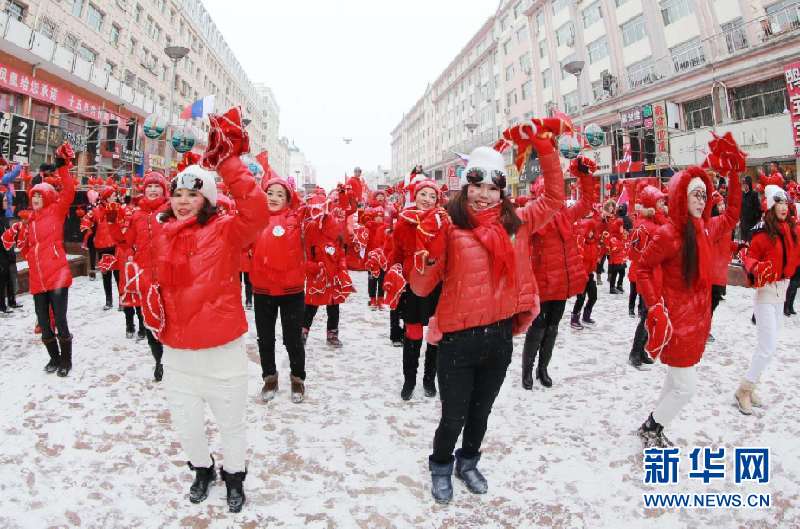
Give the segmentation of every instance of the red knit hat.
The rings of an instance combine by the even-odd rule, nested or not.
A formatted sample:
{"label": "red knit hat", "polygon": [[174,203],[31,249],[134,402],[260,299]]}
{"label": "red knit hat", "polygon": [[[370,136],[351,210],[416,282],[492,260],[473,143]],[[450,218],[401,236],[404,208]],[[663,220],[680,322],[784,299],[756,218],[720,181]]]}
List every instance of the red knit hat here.
{"label": "red knit hat", "polygon": [[142,187],[145,188],[149,185],[153,184],[158,185],[163,189],[165,198],[169,196],[169,187],[166,179],[162,173],[155,171],[151,171],[146,173],[142,183]]}
{"label": "red knit hat", "polygon": [[418,175],[412,181],[410,185],[411,196],[412,200],[416,198],[417,193],[421,190],[425,188],[430,188],[434,190],[436,197],[437,202],[441,199],[440,190],[438,186],[435,181],[422,175]]}

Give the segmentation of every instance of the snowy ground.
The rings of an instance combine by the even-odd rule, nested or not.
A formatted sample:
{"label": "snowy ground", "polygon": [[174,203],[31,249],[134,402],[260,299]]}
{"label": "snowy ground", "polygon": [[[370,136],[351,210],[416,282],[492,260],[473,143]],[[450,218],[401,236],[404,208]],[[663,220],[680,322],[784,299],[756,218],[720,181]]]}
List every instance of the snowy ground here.
{"label": "snowy ground", "polygon": [[[636,321],[627,318],[627,296],[609,296],[603,284],[595,314],[599,327],[576,334],[565,316],[550,371],[556,385],[524,392],[519,385],[521,338],[516,339],[514,360],[490,421],[481,466],[491,486],[486,496],[473,496],[456,480],[454,502],[448,507],[435,506],[430,497],[426,460],[439,415],[439,401],[421,395],[421,376],[412,402],[400,401],[401,350],[388,344],[388,313],[366,310],[366,275],[353,275],[360,290],[342,309],[343,350],[333,351],[324,345],[324,310],[319,313],[307,349],[307,401],[297,406],[289,402],[288,359],[279,345],[280,394],[269,406],[256,399],[261,385],[252,319],[249,337],[250,369],[248,502],[242,514],[227,514],[223,484],[219,481],[204,504],[191,505],[186,497],[192,478],[173,432],[161,385],[152,381],[152,361],[146,343],[125,340],[122,313],[102,311],[102,282],[78,278],[70,294],[70,325],[75,336],[74,369],[67,380],[43,374],[46,352],[32,332],[34,322],[31,296],[20,296],[25,309],[0,320],[0,370],[3,374],[0,419],[0,527],[54,527],[149,528],[153,527],[476,528],[558,527],[563,528],[795,528],[800,527],[800,469],[797,383],[800,367],[795,357],[800,336],[800,317],[785,321],[777,360],[770,366],[761,388],[769,406],[755,417],[742,417],[733,405],[733,394],[755,344],[755,327],[750,324],[750,292],[733,287],[719,309],[713,330],[717,338],[699,367],[699,393],[669,430],[672,440],[683,447],[715,445],[771,448],[771,481],[765,485],[736,486],[731,478],[708,486],[688,480],[683,469],[679,485],[657,487],[643,484],[642,456],[635,430],[649,412],[662,382],[663,367],[640,373],[625,364]],[[642,492],[771,492],[771,509],[643,509]],[[220,447],[212,425],[213,446]]]}

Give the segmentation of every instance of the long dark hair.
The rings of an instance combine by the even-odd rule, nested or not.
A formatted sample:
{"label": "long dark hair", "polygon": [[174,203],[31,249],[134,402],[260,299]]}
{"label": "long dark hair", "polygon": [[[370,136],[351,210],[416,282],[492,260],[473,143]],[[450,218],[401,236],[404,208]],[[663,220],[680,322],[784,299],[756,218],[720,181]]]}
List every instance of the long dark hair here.
{"label": "long dark hair", "polygon": [[698,275],[698,254],[696,234],[692,220],[688,218],[684,228],[682,254],[682,275],[687,286],[692,286]]}
{"label": "long dark hair", "polygon": [[[476,228],[469,213],[467,201],[468,189],[469,184],[466,184],[459,192],[448,204],[446,209],[454,225],[462,229],[472,229]],[[501,222],[504,228],[509,235],[515,235],[522,224],[521,220],[516,214],[514,206],[502,189],[500,193]]]}
{"label": "long dark hair", "polygon": [[[210,203],[207,198],[204,197],[204,203],[197,215],[197,221],[201,226],[204,225],[217,215],[217,208]],[[168,221],[170,219],[176,219],[176,217],[172,207],[168,207],[166,210],[158,215],[158,220],[163,223]]]}
{"label": "long dark hair", "polygon": [[[773,242],[780,236],[779,221],[773,207],[768,210],[764,215],[764,221],[767,234]],[[797,236],[795,228],[795,220],[791,215],[787,215],[786,222],[789,227],[789,231],[793,242],[797,244]]]}

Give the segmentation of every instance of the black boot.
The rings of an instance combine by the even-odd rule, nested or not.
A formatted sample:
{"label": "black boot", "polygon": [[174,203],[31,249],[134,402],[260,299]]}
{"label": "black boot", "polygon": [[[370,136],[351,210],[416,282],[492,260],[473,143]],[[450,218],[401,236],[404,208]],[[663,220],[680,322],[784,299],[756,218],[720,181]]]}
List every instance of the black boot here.
{"label": "black boot", "polygon": [[55,372],[58,370],[60,363],[60,354],[58,344],[55,337],[48,339],[41,339],[47,350],[50,358],[44,369],[46,373],[50,374]]}
{"label": "black boot", "polygon": [[243,483],[247,475],[247,471],[234,473],[228,473],[222,467],[220,471],[222,478],[225,482],[227,490],[226,496],[230,513],[237,513],[241,511],[246,499],[243,489]]}
{"label": "black boot", "polygon": [[145,336],[148,342],[153,357],[155,361],[154,374],[154,380],[159,383],[163,377],[163,366],[162,362],[163,352],[163,346],[151,333],[145,332]]}
{"label": "black boot", "polygon": [[58,377],[67,377],[72,367],[72,335],[64,337],[58,336],[58,343],[61,351],[59,367],[57,373]]}
{"label": "black boot", "polygon": [[656,448],[668,448],[674,446],[672,442],[668,439],[664,433],[664,427],[655,421],[651,412],[648,418],[640,427],[637,432],[643,444],[643,449]]}
{"label": "black boot", "polygon": [[472,458],[464,458],[461,454],[461,449],[458,449],[455,454],[456,461],[455,470],[456,477],[462,480],[470,491],[474,494],[485,494],[488,490],[488,484],[485,478],[477,468],[477,464],[481,457],[480,453]]}
{"label": "black boot", "polygon": [[583,326],[589,325],[590,326],[595,325],[596,321],[591,318],[591,310],[585,307],[583,310],[582,321]]}
{"label": "black boot", "polygon": [[644,349],[644,347],[641,348],[640,355],[641,355],[640,359],[643,365],[651,365],[655,363],[653,359],[650,356]]}
{"label": "black boot", "polygon": [[558,325],[547,326],[540,350],[536,373],[536,377],[544,387],[552,387],[552,381],[548,373],[547,369],[552,356],[554,346],[558,331]]}
{"label": "black boot", "polygon": [[436,364],[438,352],[438,347],[428,343],[426,347],[424,369],[423,384],[424,392],[426,397],[435,397],[437,393],[435,381],[436,377]]}
{"label": "black boot", "polygon": [[448,463],[443,464],[434,462],[429,457],[429,469],[431,473],[431,478],[432,482],[431,489],[432,496],[437,503],[446,504],[450,502],[453,495],[452,476],[454,464],[453,459]]}
{"label": "black boot", "polygon": [[530,327],[526,334],[523,350],[522,359],[522,385],[524,389],[531,390],[533,386],[533,365],[538,351],[541,345],[546,327],[534,326]]}
{"label": "black boot", "polygon": [[422,340],[412,340],[405,336],[403,348],[403,367],[404,383],[401,392],[401,398],[406,401],[411,399],[415,386]]}
{"label": "black boot", "polygon": [[195,467],[191,462],[187,461],[188,467],[196,473],[195,478],[190,488],[189,497],[191,503],[199,503],[205,500],[208,496],[208,491],[217,478],[213,455],[211,455],[211,466],[207,467]]}

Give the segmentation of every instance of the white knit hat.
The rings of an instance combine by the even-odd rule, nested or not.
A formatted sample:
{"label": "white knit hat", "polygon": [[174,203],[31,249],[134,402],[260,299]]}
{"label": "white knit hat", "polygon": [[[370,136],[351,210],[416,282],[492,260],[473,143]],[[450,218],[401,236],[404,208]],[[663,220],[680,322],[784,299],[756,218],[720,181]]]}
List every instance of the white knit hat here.
{"label": "white knit hat", "polygon": [[216,172],[206,170],[198,165],[190,165],[183,170],[172,180],[170,189],[173,192],[178,189],[187,189],[200,192],[210,203],[212,206],[216,206],[217,200]]}
{"label": "white knit hat", "polygon": [[702,178],[698,177],[693,177],[690,181],[687,187],[687,196],[692,194],[695,190],[700,189],[704,191],[706,190],[706,186],[705,182]]}
{"label": "white knit hat", "polygon": [[788,202],[788,196],[784,189],[779,186],[775,185],[766,185],[764,192],[766,199],[767,209],[771,209],[776,202]]}
{"label": "white knit hat", "polygon": [[[468,175],[472,169],[479,169],[483,176],[482,181],[472,183],[483,183],[490,184],[494,183],[493,178],[499,173],[505,176],[505,163],[502,154],[496,150],[492,148],[484,146],[479,146],[472,151],[469,156],[467,165],[461,174],[460,181],[461,188],[469,183]],[[503,185],[499,187],[505,187],[504,183]]]}

